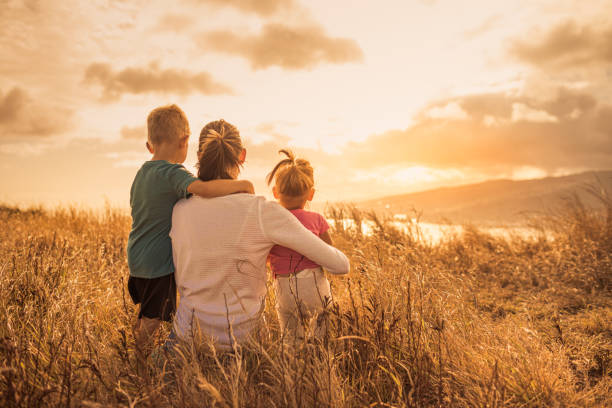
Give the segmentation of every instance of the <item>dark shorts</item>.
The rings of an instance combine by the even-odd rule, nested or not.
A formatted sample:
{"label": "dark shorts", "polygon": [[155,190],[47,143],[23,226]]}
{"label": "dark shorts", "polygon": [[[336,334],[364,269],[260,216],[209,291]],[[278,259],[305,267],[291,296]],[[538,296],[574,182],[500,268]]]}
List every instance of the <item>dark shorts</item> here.
{"label": "dark shorts", "polygon": [[162,277],[149,279],[130,276],[128,282],[128,290],[132,299],[135,304],[142,304],[137,318],[145,317],[154,319],[157,318],[163,321],[170,321],[176,310],[176,285],[173,273]]}

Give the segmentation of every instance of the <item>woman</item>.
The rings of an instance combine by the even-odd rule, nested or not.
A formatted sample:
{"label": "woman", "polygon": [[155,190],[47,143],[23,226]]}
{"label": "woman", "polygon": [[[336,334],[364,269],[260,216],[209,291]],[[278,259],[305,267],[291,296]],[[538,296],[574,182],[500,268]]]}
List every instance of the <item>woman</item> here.
{"label": "woman", "polygon": [[[229,349],[232,345],[232,336],[239,342],[245,339],[261,321],[266,293],[266,259],[271,248],[276,244],[292,249],[324,267],[332,274],[345,274],[349,272],[348,258],[340,251],[328,245],[308,230],[287,210],[275,202],[267,201],[263,197],[246,194],[236,194],[223,197],[208,199],[197,197],[179,201],[174,208],[170,235],[172,239],[176,283],[180,298],[174,322],[175,333],[181,338],[188,339],[197,330],[214,338],[218,349]],[[218,179],[237,179],[246,156],[238,130],[227,122],[221,120],[208,123],[201,131],[200,138],[198,177],[204,181]]]}

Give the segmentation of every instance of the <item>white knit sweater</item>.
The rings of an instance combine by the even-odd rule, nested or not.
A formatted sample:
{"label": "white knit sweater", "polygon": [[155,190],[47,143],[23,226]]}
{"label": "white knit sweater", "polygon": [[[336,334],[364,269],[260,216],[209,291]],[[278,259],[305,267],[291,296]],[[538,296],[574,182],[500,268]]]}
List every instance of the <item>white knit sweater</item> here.
{"label": "white knit sweater", "polygon": [[344,274],[349,273],[349,261],[343,253],[327,244],[307,229],[288,211],[275,202],[267,201],[264,197],[245,194],[236,194],[223,197],[208,199],[197,197],[179,201],[174,207],[171,233],[176,283],[180,298],[174,322],[175,331],[180,338],[190,338],[193,330],[199,329],[216,339],[219,348],[227,348],[231,344],[228,332],[228,323],[231,324],[235,338],[239,343],[260,319],[266,295],[266,259],[273,245],[278,244],[294,250],[326,268],[329,273]]}

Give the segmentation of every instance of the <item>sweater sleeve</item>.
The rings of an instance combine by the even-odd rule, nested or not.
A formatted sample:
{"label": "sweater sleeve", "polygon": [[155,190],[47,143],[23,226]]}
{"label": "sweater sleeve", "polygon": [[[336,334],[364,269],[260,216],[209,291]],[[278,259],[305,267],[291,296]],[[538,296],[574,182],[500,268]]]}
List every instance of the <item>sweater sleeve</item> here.
{"label": "sweater sleeve", "polygon": [[339,250],[327,244],[314,234],[303,226],[296,217],[292,215],[289,211],[272,201],[262,200],[260,210],[261,227],[265,236],[275,244],[289,248],[301,254],[325,268],[329,272],[333,274],[348,274],[350,267],[348,258]]}

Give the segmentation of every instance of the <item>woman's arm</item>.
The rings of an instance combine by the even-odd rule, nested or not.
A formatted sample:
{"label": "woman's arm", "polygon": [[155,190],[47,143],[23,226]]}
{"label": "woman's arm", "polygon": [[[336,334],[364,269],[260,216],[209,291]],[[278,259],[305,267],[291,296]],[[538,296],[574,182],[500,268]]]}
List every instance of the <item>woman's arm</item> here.
{"label": "woman's arm", "polygon": [[350,266],[348,259],[341,251],[327,244],[320,238],[304,227],[295,216],[275,202],[267,201],[262,201],[260,217],[262,229],[264,233],[272,243],[289,248],[297,252],[320,265],[333,274],[345,274],[349,272]]}

